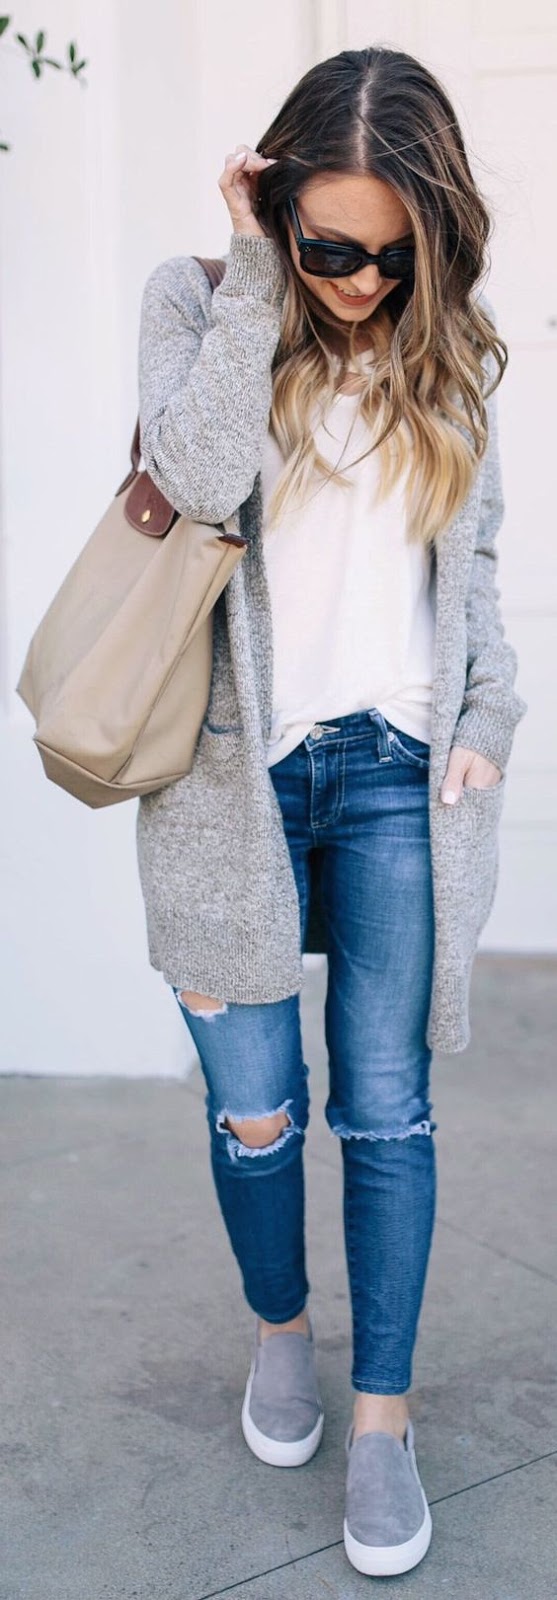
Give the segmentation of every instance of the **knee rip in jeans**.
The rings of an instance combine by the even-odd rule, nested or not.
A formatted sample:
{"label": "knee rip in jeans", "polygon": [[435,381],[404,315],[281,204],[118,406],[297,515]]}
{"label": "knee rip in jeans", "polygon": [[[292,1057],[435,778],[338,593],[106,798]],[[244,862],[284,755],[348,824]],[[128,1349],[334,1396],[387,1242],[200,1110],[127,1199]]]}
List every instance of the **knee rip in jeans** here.
{"label": "knee rip in jeans", "polygon": [[175,990],[181,1003],[184,1007],[202,1020],[211,1021],[227,1012],[228,1008],[227,1003],[218,1001],[211,997],[198,994],[194,992],[185,990],[181,992]]}
{"label": "knee rip in jeans", "polygon": [[[291,1135],[302,1132],[295,1124],[287,1109],[293,1103],[290,1099],[274,1110],[250,1115],[245,1113],[239,1114],[225,1107],[216,1115],[216,1131],[226,1136],[228,1153],[233,1161],[243,1157],[265,1157],[281,1149]],[[278,1118],[283,1119],[278,1131],[271,1125],[271,1138],[262,1137],[259,1142],[249,1143],[242,1139],[235,1128],[230,1124],[247,1123],[253,1126],[266,1123],[275,1124]]]}
{"label": "knee rip in jeans", "polygon": [[347,1139],[375,1141],[382,1140],[404,1140],[416,1134],[422,1134],[431,1135],[437,1125],[428,1119],[424,1119],[401,1130],[380,1133],[370,1130],[362,1130],[352,1129],[346,1124],[342,1122],[335,1122],[331,1128],[332,1134]]}

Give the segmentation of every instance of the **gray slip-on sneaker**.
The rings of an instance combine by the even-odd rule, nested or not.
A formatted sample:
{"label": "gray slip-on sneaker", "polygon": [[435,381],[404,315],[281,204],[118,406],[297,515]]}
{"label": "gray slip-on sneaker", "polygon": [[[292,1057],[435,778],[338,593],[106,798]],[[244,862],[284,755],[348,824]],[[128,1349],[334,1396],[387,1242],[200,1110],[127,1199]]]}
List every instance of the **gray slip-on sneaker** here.
{"label": "gray slip-on sneaker", "polygon": [[241,1417],[243,1433],[249,1447],[259,1459],[274,1466],[293,1467],[306,1463],[317,1450],[323,1432],[324,1414],[317,1381],[313,1335],[310,1327],[309,1337],[299,1332],[274,1333],[261,1340],[258,1320],[256,1324],[254,1353],[247,1382]]}
{"label": "gray slip-on sneaker", "polygon": [[419,1563],[428,1549],[432,1535],[431,1515],[416,1464],[413,1424],[408,1421],[404,1442],[388,1432],[372,1431],[360,1435],[353,1442],[353,1425],[349,1428],[346,1440],[348,1463],[344,1528],[344,1544],[349,1561],[359,1572],[372,1576],[396,1575],[407,1571]]}

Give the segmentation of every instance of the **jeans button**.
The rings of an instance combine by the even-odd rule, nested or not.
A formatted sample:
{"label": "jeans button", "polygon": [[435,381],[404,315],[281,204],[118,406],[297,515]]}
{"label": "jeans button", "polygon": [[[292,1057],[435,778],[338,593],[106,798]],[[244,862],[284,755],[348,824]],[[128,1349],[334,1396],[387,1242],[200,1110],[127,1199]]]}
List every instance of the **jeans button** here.
{"label": "jeans button", "polygon": [[315,724],[310,731],[310,737],[317,739],[321,738],[323,736],[324,730],[322,726],[318,724]]}

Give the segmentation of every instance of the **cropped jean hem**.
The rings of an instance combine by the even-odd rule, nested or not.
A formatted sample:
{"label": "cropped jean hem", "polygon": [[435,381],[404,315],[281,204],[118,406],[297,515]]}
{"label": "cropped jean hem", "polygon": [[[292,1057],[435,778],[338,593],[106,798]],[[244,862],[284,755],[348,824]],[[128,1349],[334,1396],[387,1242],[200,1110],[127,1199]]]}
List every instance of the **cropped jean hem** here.
{"label": "cropped jean hem", "polygon": [[351,1381],[353,1389],[357,1392],[391,1395],[403,1394],[409,1391],[411,1384],[411,1374],[408,1374],[407,1378],[398,1383],[391,1378],[385,1379],[379,1374],[373,1372],[364,1377],[358,1378],[353,1375]]}
{"label": "cropped jean hem", "polygon": [[266,1311],[259,1305],[254,1305],[251,1299],[247,1301],[254,1314],[267,1322],[278,1326],[292,1320],[301,1314],[305,1309],[309,1293],[309,1283],[307,1292],[299,1302],[294,1305],[293,1309],[287,1308],[281,1312],[280,1316],[273,1316],[267,1315]]}

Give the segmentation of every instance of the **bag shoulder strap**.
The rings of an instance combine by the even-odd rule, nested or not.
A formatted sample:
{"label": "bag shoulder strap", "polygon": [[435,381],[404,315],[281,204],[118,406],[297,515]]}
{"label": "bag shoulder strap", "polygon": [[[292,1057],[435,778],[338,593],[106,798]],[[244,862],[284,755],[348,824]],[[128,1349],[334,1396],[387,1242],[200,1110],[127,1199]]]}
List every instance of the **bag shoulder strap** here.
{"label": "bag shoulder strap", "polygon": [[204,270],[210,282],[212,289],[218,287],[224,275],[226,268],[226,261],[220,258],[204,258],[194,255],[193,259],[197,260]]}
{"label": "bag shoulder strap", "polygon": [[[118,495],[132,483],[134,477],[138,474],[141,456],[140,421],[138,416],[134,430],[130,451],[131,469],[115,494]],[[221,258],[202,258],[194,255],[193,259],[197,260],[203,268],[210,283],[212,291],[218,286],[222,280],[226,269],[226,262]]]}

